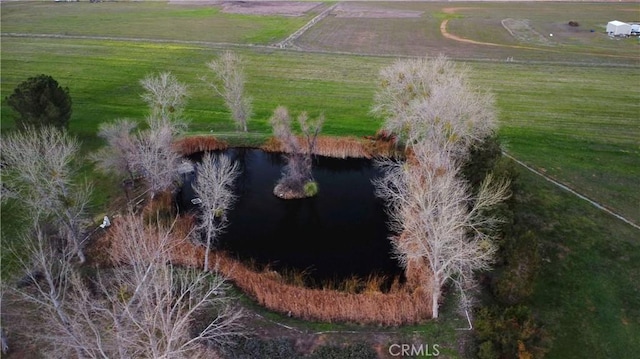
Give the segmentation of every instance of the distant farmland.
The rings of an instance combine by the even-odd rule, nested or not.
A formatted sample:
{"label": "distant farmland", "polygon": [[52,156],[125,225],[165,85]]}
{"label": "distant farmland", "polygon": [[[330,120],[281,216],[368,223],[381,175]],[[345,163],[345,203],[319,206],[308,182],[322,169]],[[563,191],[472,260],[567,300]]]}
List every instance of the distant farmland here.
{"label": "distant farmland", "polygon": [[[384,55],[405,55],[418,56],[441,53],[457,58],[505,60],[511,58],[521,61],[569,61],[595,63],[620,63],[637,64],[637,43],[612,40],[604,33],[607,21],[617,18],[634,18],[634,4],[530,2],[468,3],[409,2],[399,3],[353,2],[340,4],[327,18],[302,36],[297,43],[303,48],[311,50],[342,51]],[[510,18],[529,23],[528,34],[519,37],[511,35],[502,20]],[[441,36],[441,24],[447,19],[445,30],[468,42],[457,41]],[[534,35],[545,38],[545,42],[535,41]],[[570,21],[576,22],[579,26],[569,26]]]}

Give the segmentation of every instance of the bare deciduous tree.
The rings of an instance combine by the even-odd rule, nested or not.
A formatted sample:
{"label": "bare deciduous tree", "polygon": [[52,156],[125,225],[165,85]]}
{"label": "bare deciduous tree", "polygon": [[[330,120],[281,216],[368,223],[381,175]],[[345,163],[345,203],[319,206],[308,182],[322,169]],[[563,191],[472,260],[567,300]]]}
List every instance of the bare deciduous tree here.
{"label": "bare deciduous tree", "polygon": [[86,211],[92,191],[91,185],[85,182],[79,182],[75,179],[74,162],[78,158],[79,143],[64,131],[51,127],[43,127],[38,129],[28,128],[23,131],[11,133],[2,139],[2,158],[5,164],[3,179],[9,191],[4,194],[14,196],[32,212],[42,212],[41,217],[57,222],[56,227],[73,248],[80,261],[84,263],[85,257],[82,248],[82,231],[88,220]]}
{"label": "bare deciduous tree", "polygon": [[174,130],[169,122],[159,122],[150,122],[150,128],[139,132],[134,139],[135,148],[134,165],[141,174],[145,178],[150,196],[153,199],[157,193],[171,188],[175,183],[178,178],[178,169],[180,157],[178,153],[173,149],[172,145]]}
{"label": "bare deciduous tree", "polygon": [[113,123],[100,125],[99,136],[107,140],[108,145],[93,156],[101,170],[128,173],[133,180],[133,173],[142,175],[145,179],[152,200],[158,192],[169,189],[177,178],[177,169],[180,157],[172,147],[173,137],[187,127],[181,116],[188,96],[186,86],[178,81],[170,72],[164,72],[157,76],[150,75],[140,81],[146,92],[141,96],[149,105],[151,113],[146,119],[148,129],[132,134],[136,126],[134,122],[126,120],[119,120]]}
{"label": "bare deciduous tree", "polygon": [[304,186],[309,183],[313,183],[312,164],[312,157],[315,150],[316,142],[324,121],[323,115],[310,120],[306,112],[301,113],[297,118],[302,134],[303,143],[301,143],[300,138],[294,134],[291,127],[292,123],[289,113],[286,107],[280,106],[275,110],[273,115],[270,120],[274,132],[274,136],[279,139],[283,146],[286,153],[285,158],[287,163],[283,171],[283,175],[275,189],[274,193],[280,197],[287,198],[299,198],[315,195],[314,191],[306,191]]}
{"label": "bare deciduous tree", "polygon": [[151,111],[151,117],[157,119],[174,122],[180,119],[187,101],[188,95],[188,91],[187,86],[177,80],[177,78],[170,72],[162,72],[158,76],[150,75],[139,81],[145,90],[142,96],[143,100],[147,103]]}
{"label": "bare deciduous tree", "polygon": [[425,58],[398,60],[380,72],[381,83],[375,95],[373,113],[385,119],[384,129],[403,138],[408,146],[422,139],[436,142],[444,149],[458,157],[465,157],[471,145],[482,140],[493,133],[497,125],[495,119],[494,101],[492,95],[475,88],[469,83],[468,69],[462,66],[458,66],[443,56],[432,59]]}
{"label": "bare deciduous tree", "polygon": [[97,164],[97,168],[103,172],[108,173],[114,173],[122,177],[129,176],[132,180],[135,176],[135,162],[136,146],[133,131],[137,126],[136,122],[126,119],[121,119],[111,123],[100,123],[98,136],[106,140],[107,145],[91,156]]}
{"label": "bare deciduous tree", "polygon": [[114,243],[112,262],[120,266],[109,269],[101,269],[91,277],[84,277],[70,262],[67,247],[54,245],[54,241],[36,227],[35,235],[24,240],[31,262],[22,262],[31,277],[32,285],[12,289],[19,297],[32,303],[39,321],[32,331],[46,346],[46,354],[51,357],[108,358],[210,358],[209,346],[228,342],[240,330],[238,318],[243,314],[231,306],[230,299],[225,293],[226,285],[221,277],[192,268],[180,268],[171,264],[171,253],[175,242],[170,229],[157,224],[145,226],[141,218],[130,214],[122,217],[117,224],[110,228]]}
{"label": "bare deciduous tree", "polygon": [[246,81],[241,57],[232,51],[225,51],[219,58],[208,63],[207,65],[214,75],[215,81],[207,81],[205,77],[203,79],[216,93],[224,99],[226,105],[231,112],[232,117],[238,127],[247,132],[247,124],[252,114],[252,99],[245,94],[245,83]]}
{"label": "bare deciduous tree", "polygon": [[20,261],[26,275],[21,282],[30,284],[7,289],[18,294],[18,298],[31,304],[39,321],[37,325],[33,325],[30,333],[40,338],[47,338],[43,342],[50,357],[71,357],[72,352],[77,358],[97,357],[86,354],[96,349],[87,340],[87,333],[95,328],[89,328],[93,323],[85,323],[76,319],[80,311],[75,310],[73,297],[78,294],[76,289],[86,291],[84,287],[74,288],[73,283],[81,283],[74,268],[72,261],[72,250],[65,242],[57,240],[49,233],[45,233],[39,223],[39,214],[34,214],[32,231],[23,236],[19,250],[16,256]]}
{"label": "bare deciduous tree", "polygon": [[237,164],[232,162],[228,157],[224,155],[216,156],[206,153],[201,162],[197,167],[197,179],[193,186],[195,192],[202,201],[198,229],[205,237],[205,242],[206,248],[204,262],[204,271],[209,270],[209,253],[212,246],[227,225],[226,213],[231,207],[235,197],[232,191],[232,185],[239,172]]}
{"label": "bare deciduous tree", "polygon": [[386,174],[375,183],[378,195],[387,201],[392,230],[398,235],[393,239],[395,251],[401,263],[408,268],[428,268],[430,274],[421,277],[432,294],[432,316],[438,318],[438,306],[443,286],[449,281],[461,290],[463,301],[469,300],[465,293],[473,283],[473,273],[478,270],[488,269],[495,251],[492,241],[492,229],[500,220],[486,215],[486,209],[507,198],[509,191],[509,183],[493,183],[489,175],[473,199],[468,185],[460,176],[462,160],[468,156],[472,147],[494,133],[497,126],[492,96],[472,87],[468,80],[468,69],[457,66],[442,55],[434,59],[399,60],[381,71],[381,84],[375,96],[373,113],[385,118],[384,128],[404,139],[407,147],[407,162],[385,161]]}
{"label": "bare deciduous tree", "polygon": [[427,285],[432,294],[432,317],[438,318],[438,306],[443,287],[449,280],[462,290],[469,284],[475,271],[488,269],[495,251],[490,229],[500,222],[498,218],[487,216],[485,210],[507,198],[509,194],[509,182],[493,183],[490,176],[485,180],[476,198],[471,198],[468,187],[458,176],[459,169],[446,152],[426,141],[421,141],[412,147],[413,153],[407,162],[387,161],[383,163],[387,173],[376,183],[377,194],[387,202],[392,231],[398,234],[393,240],[395,252],[399,260],[405,267],[410,264],[425,265],[431,270]]}

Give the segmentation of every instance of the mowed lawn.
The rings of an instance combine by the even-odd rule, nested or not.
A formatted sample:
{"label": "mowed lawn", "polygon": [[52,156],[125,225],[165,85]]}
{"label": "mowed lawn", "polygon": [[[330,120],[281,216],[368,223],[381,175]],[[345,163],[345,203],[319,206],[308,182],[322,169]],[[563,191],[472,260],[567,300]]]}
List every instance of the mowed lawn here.
{"label": "mowed lawn", "polygon": [[[640,93],[637,89],[640,79],[640,68],[621,60],[621,66],[572,65],[567,63],[511,63],[492,61],[468,62],[474,83],[495,94],[501,125],[500,136],[508,153],[640,224],[640,145]],[[533,199],[531,212],[542,219],[533,231],[541,238],[544,262],[531,305],[555,338],[550,358],[577,358],[590,357],[632,358],[640,349],[640,251],[639,244],[640,232],[531,174],[522,172],[523,185]],[[191,97],[186,112],[192,132],[228,135],[234,131],[228,112],[200,79],[207,74],[206,62],[218,55],[223,47],[178,43],[153,43],[141,41],[104,41],[85,39],[37,39],[6,37],[2,38],[1,86],[0,95],[3,100],[21,80],[40,73],[50,74],[70,90],[75,105],[70,130],[84,140],[87,152],[102,145],[95,135],[99,123],[125,117],[142,120],[146,113],[138,81],[145,75],[162,71],[171,71],[190,87]],[[390,57],[355,56],[285,51],[268,48],[234,47],[245,58],[248,78],[247,90],[254,99],[255,115],[249,126],[252,135],[262,138],[270,133],[268,118],[276,106],[285,105],[295,112],[308,110],[312,117],[323,112],[327,119],[323,133],[333,135],[370,136],[380,127],[380,121],[369,114],[379,69],[393,61]],[[121,28],[117,36],[132,38],[140,30],[143,37],[248,43],[250,38],[260,38],[261,30],[249,30],[243,35],[192,35],[183,39],[157,24],[149,17],[148,27],[158,26],[155,31]],[[11,18],[6,3],[2,3],[2,32],[30,32],[18,18]],[[11,110],[2,101],[1,128],[7,130],[13,127]],[[2,208],[3,242],[7,233],[6,225],[19,221],[10,209]],[[268,32],[282,22],[300,20],[278,17],[265,17],[262,21]],[[277,35],[259,40],[265,44],[283,36],[296,27],[291,25]],[[252,22],[253,16],[218,14],[214,16],[230,16],[240,23]],[[87,33],[98,36],[115,36],[107,32],[87,29]],[[102,197],[96,204],[96,212],[103,210],[108,197]],[[170,11],[215,11],[196,7]],[[65,31],[80,35],[84,30],[75,26]],[[174,18],[161,12],[157,16],[165,22]],[[104,13],[102,21],[117,21]],[[31,16],[28,10],[21,10],[23,18]],[[34,21],[32,32],[41,32]],[[50,27],[59,26],[52,16]],[[181,24],[188,33],[189,21]],[[77,19],[66,24],[82,24]],[[230,40],[220,40],[225,36],[236,37]]]}

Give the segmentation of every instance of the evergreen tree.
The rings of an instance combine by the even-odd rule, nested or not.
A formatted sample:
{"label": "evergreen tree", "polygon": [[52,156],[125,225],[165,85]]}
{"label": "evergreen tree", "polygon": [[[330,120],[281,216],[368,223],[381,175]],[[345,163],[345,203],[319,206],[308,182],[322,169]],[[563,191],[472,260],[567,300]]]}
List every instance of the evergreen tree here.
{"label": "evergreen tree", "polygon": [[47,75],[43,74],[30,78],[19,84],[11,95],[6,98],[9,106],[15,110],[18,114],[16,121],[17,126],[22,129],[32,127],[53,126],[62,129],[67,129],[72,111],[72,102],[68,88],[62,88],[55,79]]}

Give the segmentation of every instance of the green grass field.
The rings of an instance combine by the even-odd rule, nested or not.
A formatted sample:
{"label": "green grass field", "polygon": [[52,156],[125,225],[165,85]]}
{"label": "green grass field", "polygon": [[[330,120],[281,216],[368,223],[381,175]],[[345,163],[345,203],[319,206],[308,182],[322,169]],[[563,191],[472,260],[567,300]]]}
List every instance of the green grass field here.
{"label": "green grass field", "polygon": [[82,2],[78,3],[63,3],[26,1],[2,3],[2,33],[29,33],[147,38],[159,38],[175,40],[191,40],[251,44],[267,44],[283,38],[303,25],[313,17],[313,12],[299,17],[265,16],[231,14],[221,12],[218,7],[188,6],[173,5],[159,1],[111,3],[107,2],[97,3]]}
{"label": "green grass field", "polygon": [[[179,42],[194,41],[267,44],[284,38],[314,15],[298,18],[274,16],[231,15],[209,7],[183,7],[154,2],[86,4],[1,3],[2,33],[62,34],[176,40],[164,43],[91,39],[2,37],[1,98],[7,97],[19,82],[39,73],[48,74],[70,89],[74,108],[70,130],[84,141],[87,152],[101,146],[95,135],[99,123],[125,117],[143,120],[146,112],[138,80],[148,74],[168,70],[190,86],[191,97],[186,112],[192,132],[234,133],[227,111],[199,79],[208,72],[205,64],[226,47],[220,45]],[[587,36],[565,41],[564,49],[574,48],[567,54],[526,49],[490,51],[477,45],[452,44],[431,33],[423,37],[429,46],[460,55],[472,69],[473,82],[495,94],[501,124],[500,137],[508,153],[630,219],[640,224],[640,122],[640,75],[638,39],[591,41]],[[575,358],[592,357],[630,358],[640,350],[640,241],[640,232],[531,174],[522,173],[523,185],[534,200],[531,212],[543,219],[539,228],[532,228],[541,239],[545,261],[530,305],[556,339],[549,358]],[[270,133],[267,119],[278,104],[288,106],[293,112],[309,111],[312,116],[323,112],[327,119],[323,132],[330,135],[373,135],[381,123],[369,114],[379,69],[393,61],[392,57],[383,57],[294,51],[254,46],[233,47],[246,59],[247,90],[254,99],[255,117],[249,125],[251,138],[262,138]],[[531,18],[533,26],[542,33],[560,24],[571,9],[574,17],[606,6],[602,4],[533,4],[516,13],[513,4],[473,3],[479,10],[462,12],[450,22],[449,32],[480,41],[503,41],[505,45],[514,45],[501,26],[485,26],[483,32],[472,30],[505,17]],[[2,207],[3,242],[19,230],[20,216],[13,208]],[[606,16],[623,20],[632,4],[607,4]],[[403,4],[408,10],[427,5],[433,18],[452,3]],[[1,127],[5,132],[13,127],[12,113],[3,100],[1,110]],[[96,213],[103,211],[112,192],[102,191],[94,207]],[[594,14],[587,20],[575,19],[586,27],[596,26]],[[502,61],[505,56],[536,61],[510,63]],[[311,37],[301,37],[300,44],[312,47]],[[480,47],[477,59],[464,55]],[[370,27],[364,18],[351,26]],[[613,54],[620,57],[583,55],[587,53]],[[11,265],[3,251],[3,269]],[[318,50],[341,50],[339,46],[324,48],[319,45]],[[101,184],[109,184],[108,178],[97,177]],[[328,31],[321,21],[316,30]],[[393,8],[399,4],[379,4]]]}

